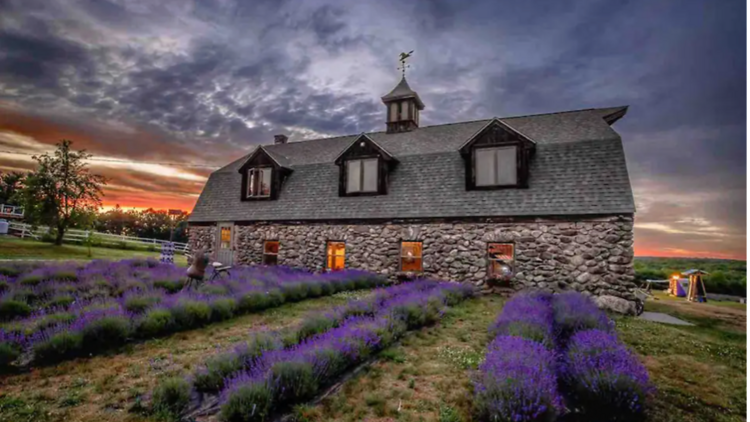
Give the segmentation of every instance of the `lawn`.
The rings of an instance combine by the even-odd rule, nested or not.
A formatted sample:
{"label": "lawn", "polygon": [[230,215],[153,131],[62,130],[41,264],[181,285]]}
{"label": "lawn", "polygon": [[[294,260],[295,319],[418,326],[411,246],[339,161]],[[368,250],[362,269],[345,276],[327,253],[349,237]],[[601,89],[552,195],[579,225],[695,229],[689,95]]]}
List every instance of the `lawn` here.
{"label": "lawn", "polygon": [[[59,421],[66,420],[143,421],[145,416],[129,411],[143,394],[147,392],[163,377],[174,374],[187,375],[219,346],[238,341],[250,331],[289,326],[298,322],[305,312],[344,303],[346,295],[339,294],[332,297],[310,300],[255,314],[127,347],[125,352],[69,362],[0,379],[0,421]],[[487,328],[502,309],[505,300],[498,297],[481,297],[450,308],[439,324],[407,335],[400,343],[380,353],[380,358],[364,371],[344,382],[340,389],[320,402],[297,407],[295,411],[298,421],[470,421],[472,413],[471,375],[485,352],[488,339]],[[647,310],[668,313],[696,324],[692,327],[672,326],[616,316],[615,321],[619,337],[641,356],[658,391],[650,404],[649,421],[744,421],[746,402],[746,355],[745,310],[710,304],[694,304],[659,296],[659,300],[647,302]]]}
{"label": "lawn", "polygon": [[[48,260],[85,260],[98,259],[115,260],[150,257],[159,258],[161,252],[152,252],[140,250],[126,250],[98,247],[92,247],[90,257],[88,247],[66,244],[59,246],[50,243],[5,236],[0,238],[0,259],[25,259]],[[176,254],[175,259],[177,265],[187,266],[186,256]]]}

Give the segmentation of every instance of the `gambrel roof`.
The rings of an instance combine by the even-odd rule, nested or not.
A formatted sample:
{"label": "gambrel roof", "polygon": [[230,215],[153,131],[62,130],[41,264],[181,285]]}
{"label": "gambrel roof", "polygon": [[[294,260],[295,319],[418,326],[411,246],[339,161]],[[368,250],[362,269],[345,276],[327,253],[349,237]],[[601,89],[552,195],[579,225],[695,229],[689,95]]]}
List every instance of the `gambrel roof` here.
{"label": "gambrel roof", "polygon": [[498,120],[535,143],[536,151],[529,168],[529,187],[524,189],[508,189],[485,191],[465,190],[464,163],[458,149],[494,119],[423,127],[400,133],[371,132],[365,135],[400,162],[389,175],[388,195],[364,197],[339,197],[338,192],[339,169],[333,161],[362,134],[262,146],[269,154],[294,170],[284,183],[277,201],[247,202],[240,200],[241,176],[238,171],[250,154],[235,161],[211,174],[190,217],[190,222],[247,221],[304,221],[308,220],[444,218],[514,216],[587,215],[633,213],[635,209],[621,138],[610,126],[625,114],[627,106],[504,118]]}

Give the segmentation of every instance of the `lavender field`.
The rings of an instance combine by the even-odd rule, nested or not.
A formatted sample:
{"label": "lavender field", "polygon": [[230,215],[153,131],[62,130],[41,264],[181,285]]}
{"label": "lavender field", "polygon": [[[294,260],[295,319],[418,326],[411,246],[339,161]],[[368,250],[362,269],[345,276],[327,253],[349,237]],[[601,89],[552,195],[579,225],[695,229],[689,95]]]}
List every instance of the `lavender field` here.
{"label": "lavender field", "polygon": [[183,291],[185,269],[153,260],[139,260],[93,261],[87,264],[65,263],[50,265],[5,265],[0,271],[0,371],[10,371],[16,367],[52,363],[111,350],[133,341],[159,337],[279,306],[283,304],[352,290],[371,288],[383,282],[380,277],[353,270],[316,275],[303,271],[279,267],[239,267],[232,270],[231,274],[201,286],[198,290]]}
{"label": "lavender field", "polygon": [[[697,325],[693,327],[675,327],[601,313],[585,298],[575,295],[522,295],[510,301],[492,296],[473,298],[470,286],[427,280],[379,288],[377,277],[355,272],[315,275],[284,268],[247,268],[189,294],[180,292],[182,272],[152,261],[4,268],[2,300],[24,302],[29,313],[5,317],[1,323],[8,365],[0,378],[0,421],[248,421],[265,420],[336,421],[380,420],[450,422],[481,420],[557,420],[736,421],[745,420],[745,326],[726,326],[728,320],[705,318],[712,305],[700,307],[701,314],[683,314],[685,307],[670,307],[670,302],[647,303],[647,308],[672,313]],[[51,304],[64,295],[74,297],[71,303]],[[165,324],[147,325],[147,315]],[[231,313],[222,312],[221,302],[230,303]],[[146,331],[152,327],[171,327],[162,331]]]}

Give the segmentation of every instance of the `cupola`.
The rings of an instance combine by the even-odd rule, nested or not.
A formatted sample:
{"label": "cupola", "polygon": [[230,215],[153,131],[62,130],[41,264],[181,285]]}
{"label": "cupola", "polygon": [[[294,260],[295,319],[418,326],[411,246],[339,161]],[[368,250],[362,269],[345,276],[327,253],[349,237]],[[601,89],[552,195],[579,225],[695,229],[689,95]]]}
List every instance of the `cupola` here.
{"label": "cupola", "polygon": [[404,62],[414,51],[407,53],[402,53],[400,58],[402,74],[401,80],[393,90],[381,98],[386,107],[386,115],[387,133],[394,133],[407,132],[415,129],[419,127],[419,112],[424,109],[424,104],[417,93],[409,85],[405,77],[405,71],[408,66]]}

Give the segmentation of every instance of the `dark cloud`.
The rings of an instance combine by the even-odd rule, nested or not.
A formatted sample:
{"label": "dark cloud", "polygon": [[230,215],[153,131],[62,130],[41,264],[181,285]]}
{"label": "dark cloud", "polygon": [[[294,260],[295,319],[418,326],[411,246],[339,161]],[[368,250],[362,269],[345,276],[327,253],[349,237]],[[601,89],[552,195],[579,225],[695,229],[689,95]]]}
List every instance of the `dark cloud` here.
{"label": "dark cloud", "polygon": [[[183,160],[226,163],[278,133],[288,133],[292,139],[384,129],[384,107],[378,99],[397,83],[396,58],[400,51],[416,50],[408,80],[426,103],[422,124],[435,124],[481,118],[630,104],[628,115],[615,126],[623,136],[637,202],[642,203],[637,220],[652,227],[638,230],[639,244],[651,249],[673,243],[694,245],[677,220],[710,222],[715,227],[745,234],[745,71],[745,6],[741,1],[604,2],[547,0],[527,2],[429,0],[337,3],[328,1],[96,0],[47,2],[39,0],[0,0],[0,112],[14,110],[0,119],[0,132],[9,131],[49,144],[61,136],[72,137],[95,153],[144,160],[178,157]],[[121,179],[129,190],[172,189],[185,195],[193,186],[149,186],[149,179],[132,174]],[[744,246],[728,237],[700,235],[727,253],[745,255]]]}

